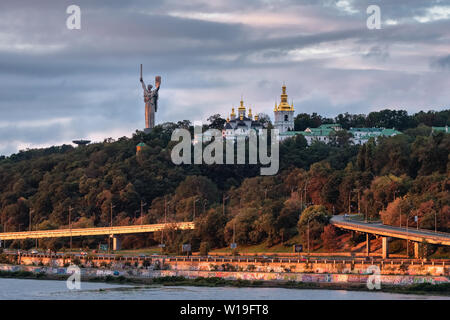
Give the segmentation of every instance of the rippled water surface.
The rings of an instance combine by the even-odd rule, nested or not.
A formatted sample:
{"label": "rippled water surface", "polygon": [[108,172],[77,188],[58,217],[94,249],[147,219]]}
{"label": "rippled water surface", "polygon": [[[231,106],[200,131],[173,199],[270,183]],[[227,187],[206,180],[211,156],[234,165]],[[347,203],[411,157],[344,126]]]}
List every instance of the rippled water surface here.
{"label": "rippled water surface", "polygon": [[134,286],[99,283],[82,282],[80,290],[68,290],[65,281],[10,279],[0,279],[0,299],[75,299],[138,299],[161,300],[167,299],[174,300],[209,300],[214,299],[218,300],[261,299],[313,300],[320,299],[349,300],[368,299],[372,300],[387,299],[391,300],[408,299],[450,299],[450,297],[414,295],[394,294],[379,292],[363,292],[339,290],[310,290],[275,288],[237,288],[221,287],[159,286]]}

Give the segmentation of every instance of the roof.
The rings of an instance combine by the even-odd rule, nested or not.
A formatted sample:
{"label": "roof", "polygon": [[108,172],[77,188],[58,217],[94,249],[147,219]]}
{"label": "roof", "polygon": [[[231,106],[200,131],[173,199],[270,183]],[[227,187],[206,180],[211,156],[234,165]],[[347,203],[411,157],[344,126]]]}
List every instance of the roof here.
{"label": "roof", "polygon": [[137,147],[142,147],[146,146],[146,144],[142,142],[141,141],[138,145],[137,143]]}
{"label": "roof", "polygon": [[339,124],[334,123],[332,124],[323,124],[319,126],[319,128],[324,129],[330,129],[338,127],[340,128],[342,126]]}
{"label": "roof", "polygon": [[385,128],[374,128],[376,127],[368,128],[363,127],[361,128],[350,128],[349,132],[380,132]]}
{"label": "roof", "polygon": [[[315,136],[329,136],[330,133],[335,131],[331,129],[325,129],[323,130],[319,130],[317,131],[315,130],[311,132],[299,131],[288,131],[281,133],[280,134],[280,135],[285,136],[293,136],[297,135],[310,136],[314,137]],[[317,128],[311,128],[314,129],[319,129]]]}
{"label": "roof", "polygon": [[381,133],[382,135],[386,136],[390,136],[394,135],[401,134],[401,132],[394,129],[383,129]]}
{"label": "roof", "polygon": [[448,126],[442,127],[436,127],[432,126],[432,131],[445,132],[449,133],[447,132],[450,132],[448,130]]}
{"label": "roof", "polygon": [[[329,136],[330,134],[331,133],[336,131],[330,128],[308,128],[305,130],[305,134],[306,132],[306,135],[317,136]],[[307,131],[306,130],[309,130],[310,131]]]}

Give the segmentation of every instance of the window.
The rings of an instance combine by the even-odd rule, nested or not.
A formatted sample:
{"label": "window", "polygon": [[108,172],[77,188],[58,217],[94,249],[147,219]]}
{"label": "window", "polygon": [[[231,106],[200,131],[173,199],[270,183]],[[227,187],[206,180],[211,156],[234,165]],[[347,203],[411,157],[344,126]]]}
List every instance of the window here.
{"label": "window", "polygon": [[284,120],[285,122],[290,121],[288,119],[288,115],[284,115]]}

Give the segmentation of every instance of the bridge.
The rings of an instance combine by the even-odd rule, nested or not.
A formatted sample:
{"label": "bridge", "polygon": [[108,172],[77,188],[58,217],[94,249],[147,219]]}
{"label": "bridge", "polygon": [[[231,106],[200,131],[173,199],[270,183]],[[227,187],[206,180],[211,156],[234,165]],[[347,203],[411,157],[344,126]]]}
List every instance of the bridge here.
{"label": "bridge", "polygon": [[329,223],[339,228],[358,232],[366,234],[366,254],[369,255],[370,251],[370,243],[369,235],[371,234],[382,237],[382,255],[384,259],[389,258],[389,242],[390,238],[402,239],[414,242],[414,250],[415,258],[419,258],[419,244],[425,241],[430,244],[450,246],[450,233],[434,232],[429,230],[409,228],[403,228],[386,225],[379,223],[369,223],[361,221],[351,220],[355,215],[350,215],[346,216],[342,215],[334,215]]}
{"label": "bridge", "polygon": [[142,225],[120,226],[106,227],[88,228],[66,229],[44,230],[20,232],[10,232],[0,233],[0,241],[9,240],[38,239],[45,238],[79,237],[80,236],[93,236],[108,235],[113,238],[113,250],[120,250],[120,239],[118,235],[128,234],[147,233],[155,232],[170,228],[182,230],[191,230],[195,228],[194,222],[173,222],[175,223],[152,224]]}

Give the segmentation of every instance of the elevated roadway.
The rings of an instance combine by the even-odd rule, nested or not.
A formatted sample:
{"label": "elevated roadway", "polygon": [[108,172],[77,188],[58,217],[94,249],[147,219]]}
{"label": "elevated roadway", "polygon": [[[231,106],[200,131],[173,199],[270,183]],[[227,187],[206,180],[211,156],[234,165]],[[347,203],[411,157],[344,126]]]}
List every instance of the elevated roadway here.
{"label": "elevated roadway", "polygon": [[[66,229],[46,230],[29,231],[21,232],[10,232],[0,233],[0,241],[9,240],[38,239],[45,238],[79,237],[82,236],[94,236],[109,235],[113,237],[116,243],[117,239],[117,235],[129,234],[148,233],[160,231],[168,228],[172,228],[182,230],[191,230],[195,228],[194,222],[177,222],[173,223],[138,225],[89,228]],[[115,245],[116,249],[121,245]]]}
{"label": "elevated roadway", "polygon": [[367,237],[367,253],[370,253],[370,247],[369,234],[371,234],[382,237],[383,251],[383,258],[387,258],[389,254],[388,246],[389,238],[393,238],[402,239],[414,242],[415,254],[416,258],[418,256],[419,244],[425,241],[430,244],[450,246],[450,233],[434,232],[430,230],[408,228],[403,228],[385,225],[381,223],[369,223],[362,221],[354,220],[355,215],[334,215],[331,220],[331,224],[339,228],[364,233],[366,233]]}

